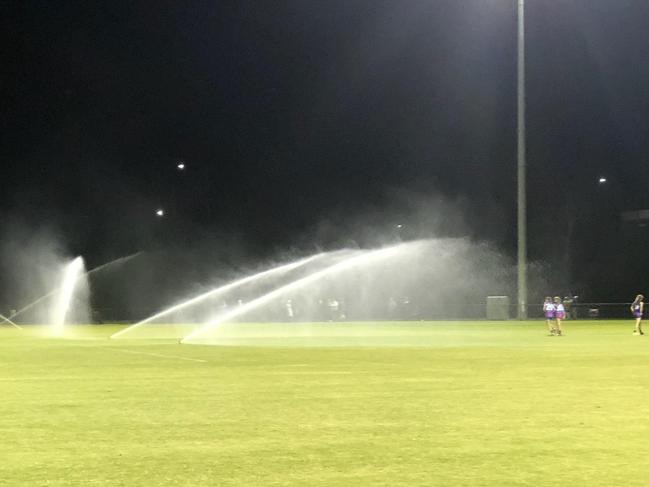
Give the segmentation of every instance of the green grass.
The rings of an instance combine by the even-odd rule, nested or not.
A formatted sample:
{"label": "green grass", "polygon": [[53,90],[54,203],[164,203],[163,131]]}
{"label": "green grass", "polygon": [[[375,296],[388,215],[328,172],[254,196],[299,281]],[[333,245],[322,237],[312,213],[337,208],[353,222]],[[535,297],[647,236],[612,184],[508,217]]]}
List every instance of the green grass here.
{"label": "green grass", "polygon": [[76,327],[76,339],[59,340],[39,337],[35,327],[22,332],[0,326],[0,486],[254,486],[646,486],[648,424],[645,415],[649,393],[649,337],[633,337],[631,320],[624,322],[568,322],[566,337],[547,337],[544,323],[382,323],[379,327],[336,325],[331,337],[321,331],[285,341],[271,333],[254,333],[254,346],[177,345],[173,340],[106,340],[119,326]]}

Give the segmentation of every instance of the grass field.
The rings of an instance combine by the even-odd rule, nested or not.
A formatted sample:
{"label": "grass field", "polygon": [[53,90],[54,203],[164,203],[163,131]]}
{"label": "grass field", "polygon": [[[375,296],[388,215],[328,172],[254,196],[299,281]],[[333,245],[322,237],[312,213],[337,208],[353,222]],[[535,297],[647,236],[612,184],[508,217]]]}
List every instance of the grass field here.
{"label": "grass field", "polygon": [[[648,463],[645,457],[649,426],[645,416],[649,394],[649,337],[632,336],[630,322],[568,322],[565,337],[547,337],[544,322],[384,323],[378,326],[335,325],[332,338],[321,331],[303,342],[301,337],[283,340],[271,332],[267,341],[255,334],[257,346],[178,345],[174,340],[107,340],[119,327],[102,325],[77,328],[78,339],[39,338],[35,326],[23,331],[0,327],[0,485],[5,486],[572,486],[644,486]],[[347,326],[355,330],[348,340],[341,331]]]}

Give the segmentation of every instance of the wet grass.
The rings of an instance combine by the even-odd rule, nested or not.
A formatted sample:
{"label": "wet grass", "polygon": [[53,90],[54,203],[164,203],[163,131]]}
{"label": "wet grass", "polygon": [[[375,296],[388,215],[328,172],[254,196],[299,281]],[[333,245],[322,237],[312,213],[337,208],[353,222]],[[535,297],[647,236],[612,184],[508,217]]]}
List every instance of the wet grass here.
{"label": "wet grass", "polygon": [[177,345],[173,340],[107,340],[119,327],[101,326],[75,328],[75,339],[59,340],[39,337],[40,329],[33,326],[22,332],[0,326],[0,424],[1,440],[0,485],[5,486],[171,486],[470,486],[645,485],[646,462],[643,453],[649,428],[643,417],[649,390],[649,337],[632,336],[629,322],[568,322],[566,337],[546,337],[544,323],[382,323],[378,329],[366,324],[374,341],[347,340],[336,331],[319,345],[313,333],[306,342],[293,336],[284,343],[274,332],[252,334],[258,346]]}

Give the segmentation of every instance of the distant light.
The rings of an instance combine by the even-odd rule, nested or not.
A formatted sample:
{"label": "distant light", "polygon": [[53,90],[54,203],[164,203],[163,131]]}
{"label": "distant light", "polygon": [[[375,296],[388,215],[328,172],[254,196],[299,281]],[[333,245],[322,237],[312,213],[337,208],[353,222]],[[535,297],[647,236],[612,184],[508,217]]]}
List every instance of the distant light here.
{"label": "distant light", "polygon": [[600,177],[598,181],[601,185],[602,184],[607,182],[607,179],[604,177]]}
{"label": "distant light", "polygon": [[162,209],[157,209],[155,213],[158,217],[160,217],[164,216],[164,210]]}
{"label": "distant light", "polygon": [[399,224],[395,226],[400,229],[404,227],[403,226],[402,224]]}
{"label": "distant light", "polygon": [[183,162],[181,162],[177,164],[177,165],[178,170],[182,170],[181,171],[185,169],[185,163]]}

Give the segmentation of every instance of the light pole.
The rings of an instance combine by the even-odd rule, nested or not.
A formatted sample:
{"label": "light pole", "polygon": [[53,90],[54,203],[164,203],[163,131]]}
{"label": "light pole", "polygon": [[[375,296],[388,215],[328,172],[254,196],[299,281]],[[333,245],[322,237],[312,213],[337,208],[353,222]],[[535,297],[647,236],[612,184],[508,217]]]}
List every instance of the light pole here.
{"label": "light pole", "polygon": [[525,39],[524,0],[518,0],[518,65],[517,88],[517,134],[518,138],[517,151],[517,239],[518,261],[518,319],[523,320],[527,319],[527,253],[526,230],[526,136],[525,113]]}

